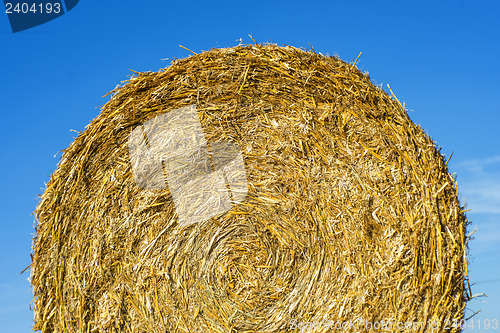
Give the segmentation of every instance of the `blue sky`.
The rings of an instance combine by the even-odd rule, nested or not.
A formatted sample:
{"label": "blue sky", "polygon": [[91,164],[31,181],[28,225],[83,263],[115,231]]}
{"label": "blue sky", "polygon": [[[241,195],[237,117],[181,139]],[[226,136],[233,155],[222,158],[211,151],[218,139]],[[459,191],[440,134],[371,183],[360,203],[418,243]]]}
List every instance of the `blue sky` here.
{"label": "blue sky", "polygon": [[29,264],[34,210],[38,198],[61,156],[56,153],[68,146],[76,135],[71,129],[81,131],[99,112],[99,107],[107,101],[103,96],[131,74],[130,69],[138,71],[156,70],[169,65],[170,60],[191,54],[177,45],[183,45],[197,52],[212,48],[238,45],[240,37],[246,43],[250,43],[249,33],[259,42],[273,42],[308,48],[311,44],[317,52],[338,56],[351,63],[362,51],[357,67],[368,72],[376,84],[390,85],[393,91],[409,110],[411,118],[425,129],[448,156],[453,152],[450,169],[457,174],[462,201],[466,200],[472,227],[477,229],[470,253],[470,275],[474,293],[484,293],[490,296],[470,302],[468,313],[482,309],[476,319],[500,319],[500,153],[498,136],[500,128],[500,37],[500,2],[479,0],[404,1],[257,1],[238,3],[231,1],[210,2],[192,1],[106,1],[82,0],[72,11],[53,21],[23,32],[12,34],[5,12],[0,14],[0,58],[2,66],[0,77],[0,110],[3,120],[0,124],[0,174],[2,178],[0,196],[0,326],[4,332],[30,332],[32,313],[28,307],[31,297],[27,274],[18,275]]}

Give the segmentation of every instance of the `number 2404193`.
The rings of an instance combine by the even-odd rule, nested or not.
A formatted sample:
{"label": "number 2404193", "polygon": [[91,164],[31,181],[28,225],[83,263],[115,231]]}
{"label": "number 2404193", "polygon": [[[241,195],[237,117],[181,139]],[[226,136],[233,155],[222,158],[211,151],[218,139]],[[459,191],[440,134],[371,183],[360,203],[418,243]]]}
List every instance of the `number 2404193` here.
{"label": "number 2404193", "polygon": [[31,4],[25,3],[5,3],[6,11],[7,14],[15,14],[13,13],[22,14],[30,14],[28,13],[36,14],[40,14],[44,13],[49,14],[53,14],[51,13],[57,14],[61,12],[61,3],[54,2],[56,3],[35,3]]}

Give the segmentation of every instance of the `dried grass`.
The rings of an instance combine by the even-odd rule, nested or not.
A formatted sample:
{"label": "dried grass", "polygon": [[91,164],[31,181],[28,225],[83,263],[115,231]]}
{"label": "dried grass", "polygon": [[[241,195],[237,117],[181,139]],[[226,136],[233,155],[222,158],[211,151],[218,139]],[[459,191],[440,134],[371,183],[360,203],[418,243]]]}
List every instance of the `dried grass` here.
{"label": "dried grass", "polygon": [[[322,320],[396,322],[462,319],[467,298],[466,219],[458,200],[456,184],[434,142],[408,116],[401,104],[371,83],[367,74],[338,59],[294,48],[271,45],[256,45],[216,49],[173,62],[171,66],[158,72],[139,73],[115,91],[103,110],[66,150],[39,203],[31,274],[35,300],[35,329],[48,332],[290,332],[290,321],[315,322]],[[126,141],[134,128],[162,113],[195,104],[209,144],[220,141],[236,143],[243,153],[249,185],[247,198],[224,215],[183,228],[178,226],[169,190],[153,191],[137,187],[133,180]],[[432,331],[429,327],[412,331]]]}

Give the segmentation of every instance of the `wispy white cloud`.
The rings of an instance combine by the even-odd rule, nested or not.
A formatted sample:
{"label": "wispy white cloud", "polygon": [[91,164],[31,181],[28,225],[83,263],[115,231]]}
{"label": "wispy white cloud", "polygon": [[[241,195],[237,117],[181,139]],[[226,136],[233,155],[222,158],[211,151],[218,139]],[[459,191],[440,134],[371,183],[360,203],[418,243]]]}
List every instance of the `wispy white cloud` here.
{"label": "wispy white cloud", "polygon": [[467,208],[473,213],[500,214],[500,156],[493,156],[488,158],[457,162],[450,165],[451,170],[457,173],[457,180],[460,194],[467,204]]}
{"label": "wispy white cloud", "polygon": [[492,180],[474,180],[476,181],[459,182],[459,191],[464,198],[468,209],[471,209],[472,213],[500,214],[500,183]]}
{"label": "wispy white cloud", "polygon": [[473,239],[469,244],[469,248],[471,249],[471,254],[475,256],[487,253],[493,254],[500,258],[499,254],[500,250],[500,220],[499,215],[495,214],[487,215],[483,214],[476,217],[474,216],[469,216],[472,220],[472,225],[469,229],[469,232],[476,229],[476,232],[472,235]]}
{"label": "wispy white cloud", "polygon": [[470,244],[473,256],[482,255],[486,253],[497,256],[500,249],[500,156],[492,156],[487,158],[455,162],[450,163],[450,170],[456,173],[458,186],[461,202],[466,204],[466,208],[471,210],[467,214],[472,223],[470,230],[477,229],[477,232],[473,235],[474,239]]}
{"label": "wispy white cloud", "polygon": [[500,155],[498,156],[493,156],[481,159],[478,159],[462,161],[453,164],[457,167],[467,169],[470,171],[483,172],[487,166],[494,165],[500,166]]}

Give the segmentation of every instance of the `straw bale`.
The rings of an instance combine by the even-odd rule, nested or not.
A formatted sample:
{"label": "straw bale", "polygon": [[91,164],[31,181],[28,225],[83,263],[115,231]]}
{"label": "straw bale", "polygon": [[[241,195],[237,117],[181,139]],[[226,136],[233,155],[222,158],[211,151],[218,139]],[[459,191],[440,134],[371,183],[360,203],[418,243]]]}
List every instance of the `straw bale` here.
{"label": "straw bale", "polygon": [[[438,322],[440,328],[414,327],[404,332],[444,331],[444,325],[463,319],[467,299],[466,216],[457,196],[457,185],[435,143],[420,127],[412,122],[401,103],[371,82],[368,75],[340,59],[288,46],[252,45],[206,51],[177,61],[159,72],[138,73],[112,92],[112,97],[99,114],[63,153],[62,159],[48,183],[37,208],[31,277],[34,294],[35,330],[51,332],[288,332],[308,324],[311,332],[325,332],[330,329],[311,323],[364,321],[366,326],[344,328],[349,332],[376,332],[369,323]],[[134,129],[159,116],[184,107],[195,107],[208,147],[227,142],[239,148],[245,167],[247,194],[218,216],[188,224],[180,224],[170,189],[139,187],[133,175],[128,140]]]}

